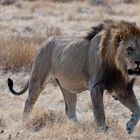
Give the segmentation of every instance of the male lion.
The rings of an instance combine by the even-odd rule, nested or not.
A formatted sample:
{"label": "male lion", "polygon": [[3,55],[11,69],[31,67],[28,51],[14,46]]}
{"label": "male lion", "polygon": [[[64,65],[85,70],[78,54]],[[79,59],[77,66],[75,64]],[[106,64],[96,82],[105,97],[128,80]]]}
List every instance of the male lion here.
{"label": "male lion", "polygon": [[127,124],[126,129],[130,134],[138,122],[140,118],[140,107],[133,90],[134,79],[138,77],[140,74],[140,28],[136,26],[136,24],[124,21],[117,21],[107,20],[97,26],[93,27],[91,32],[85,37],[55,37],[49,40],[43,44],[41,48],[38,52],[33,64],[33,66],[30,78],[28,82],[23,90],[19,92],[13,91],[13,81],[10,79],[8,79],[8,85],[11,92],[16,95],[22,95],[29,87],[29,95],[26,101],[24,111],[24,118],[26,118],[30,113],[37,99],[41,92],[44,88],[46,83],[51,79],[55,79],[57,82],[63,94],[65,103],[65,111],[68,118],[76,121],[77,120],[75,108],[76,104],[77,97],[77,93],[87,90],[91,91],[90,92],[92,102],[95,121],[100,128],[106,129],[104,108],[103,101],[103,94],[104,90],[111,92],[113,96],[117,99],[132,112],[131,117]]}

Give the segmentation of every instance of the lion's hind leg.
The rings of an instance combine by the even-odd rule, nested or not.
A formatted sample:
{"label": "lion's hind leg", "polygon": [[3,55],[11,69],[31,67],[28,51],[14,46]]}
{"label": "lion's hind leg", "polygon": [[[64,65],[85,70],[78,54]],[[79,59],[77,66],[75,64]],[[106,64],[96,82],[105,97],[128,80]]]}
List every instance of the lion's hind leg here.
{"label": "lion's hind leg", "polygon": [[30,86],[29,89],[29,94],[27,99],[25,103],[24,111],[23,116],[23,121],[28,121],[29,118],[34,105],[38,98],[42,90],[39,84],[36,84],[35,80],[33,83],[34,84]]}
{"label": "lion's hind leg", "polygon": [[[33,108],[33,107],[37,100],[40,94],[45,87],[46,83],[50,80],[51,77],[49,76],[50,74],[50,61],[47,60],[49,60],[49,56],[50,55],[46,54],[42,49],[38,54],[34,63],[30,79],[29,84],[29,94],[27,99],[25,103],[23,118],[24,117],[23,119],[26,120],[28,119],[31,112]],[[46,61],[43,61],[44,60]]]}
{"label": "lion's hind leg", "polygon": [[62,92],[64,98],[65,106],[65,112],[69,119],[75,122],[78,122],[78,119],[76,115],[76,107],[77,95],[74,93],[72,93],[65,89],[59,84],[61,83],[58,83],[59,86]]}
{"label": "lion's hind leg", "polygon": [[29,94],[27,99],[25,103],[24,111],[23,116],[23,120],[26,121],[29,119],[30,115],[34,105],[36,102],[39,96],[45,87],[45,76],[44,79],[38,79],[40,78],[32,79],[31,79],[29,87]]}

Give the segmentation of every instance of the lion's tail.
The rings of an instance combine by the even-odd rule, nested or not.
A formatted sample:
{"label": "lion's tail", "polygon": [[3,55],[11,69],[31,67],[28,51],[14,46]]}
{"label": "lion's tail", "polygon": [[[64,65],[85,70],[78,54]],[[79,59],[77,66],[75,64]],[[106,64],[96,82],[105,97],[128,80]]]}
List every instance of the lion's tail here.
{"label": "lion's tail", "polygon": [[13,88],[13,79],[12,81],[9,77],[8,80],[7,79],[9,90],[15,95],[21,95],[27,90],[29,85],[29,80],[27,83],[25,87],[23,88],[25,89],[20,90],[22,91],[16,92]]}

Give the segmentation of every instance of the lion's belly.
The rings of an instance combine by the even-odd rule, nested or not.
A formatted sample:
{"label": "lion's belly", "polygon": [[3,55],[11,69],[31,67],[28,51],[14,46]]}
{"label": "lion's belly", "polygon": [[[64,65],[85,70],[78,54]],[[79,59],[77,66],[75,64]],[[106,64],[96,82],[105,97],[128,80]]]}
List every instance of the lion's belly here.
{"label": "lion's belly", "polygon": [[59,81],[62,87],[73,93],[79,93],[88,89],[88,85],[86,79],[84,77],[80,76],[68,76],[60,75],[58,76],[57,77],[57,78]]}

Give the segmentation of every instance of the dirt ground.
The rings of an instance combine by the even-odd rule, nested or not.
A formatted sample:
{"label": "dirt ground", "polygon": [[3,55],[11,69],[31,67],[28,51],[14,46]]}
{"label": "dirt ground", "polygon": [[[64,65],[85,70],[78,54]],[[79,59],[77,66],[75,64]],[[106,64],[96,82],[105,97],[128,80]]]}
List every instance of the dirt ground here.
{"label": "dirt ground", "polygon": [[[106,93],[105,92],[104,99],[106,117],[109,128],[108,132],[103,132],[97,129],[95,125],[89,93],[88,91],[78,94],[77,111],[80,121],[77,125],[68,120],[64,112],[64,103],[62,95],[58,87],[53,87],[51,84],[47,85],[34,107],[32,119],[26,126],[22,122],[22,115],[24,104],[28,94],[28,92],[21,96],[15,96],[10,93],[7,87],[7,78],[9,77],[13,78],[16,86],[14,88],[19,91],[25,84],[30,74],[30,66],[28,71],[26,65],[17,71],[10,70],[11,67],[6,67],[5,60],[10,60],[9,55],[13,47],[12,43],[9,43],[7,54],[4,52],[5,46],[0,43],[0,46],[2,51],[1,55],[4,54],[3,59],[0,58],[0,62],[3,64],[0,73],[0,140],[86,140],[125,140],[123,139],[132,140],[140,140],[140,122],[136,127],[134,132],[130,135],[125,132],[126,123],[129,119],[131,113],[123,106]],[[90,29],[90,27],[105,19],[121,19],[135,22],[140,26],[140,3],[122,3],[109,1],[105,4],[98,5],[93,3],[73,1],[71,2],[56,2],[39,0],[33,1],[24,1],[20,0],[10,5],[0,5],[0,38],[7,40],[12,37],[26,37],[33,40],[34,46],[34,50],[36,51],[41,43],[50,36],[55,35],[65,35],[70,36],[74,35],[81,36],[85,35]],[[134,88],[134,89],[139,102],[140,102],[140,87],[138,81]],[[15,64],[16,57],[10,62]],[[16,46],[20,47],[20,42]],[[32,47],[31,43],[28,48]],[[7,68],[3,70],[3,66]],[[17,60],[16,64],[20,62]],[[25,54],[24,57],[28,57]],[[32,60],[32,57],[28,58]],[[36,38],[33,39],[34,35]]]}

